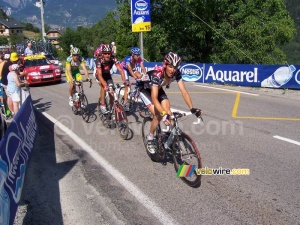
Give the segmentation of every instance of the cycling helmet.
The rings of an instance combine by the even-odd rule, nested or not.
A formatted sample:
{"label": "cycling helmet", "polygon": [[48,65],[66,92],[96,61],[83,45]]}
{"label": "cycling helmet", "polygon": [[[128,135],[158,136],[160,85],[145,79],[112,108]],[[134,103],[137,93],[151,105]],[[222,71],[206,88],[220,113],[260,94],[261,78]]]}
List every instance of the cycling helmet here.
{"label": "cycling helmet", "polygon": [[70,50],[71,55],[78,54],[79,56],[80,52],[80,49],[76,47],[71,46],[71,52]]}
{"label": "cycling helmet", "polygon": [[101,46],[101,50],[102,54],[104,52],[110,52],[111,54],[112,50],[109,44],[105,44]]}
{"label": "cycling helmet", "polygon": [[141,52],[140,48],[136,47],[132,47],[131,49],[131,53],[136,55],[140,55],[141,53]]}
{"label": "cycling helmet", "polygon": [[165,54],[164,61],[165,63],[171,65],[173,65],[175,67],[179,67],[182,61],[180,56],[178,54],[171,52],[169,52],[166,56]]}
{"label": "cycling helmet", "polygon": [[94,56],[100,55],[101,53],[101,47],[104,45],[103,44],[99,45],[99,46],[94,52]]}

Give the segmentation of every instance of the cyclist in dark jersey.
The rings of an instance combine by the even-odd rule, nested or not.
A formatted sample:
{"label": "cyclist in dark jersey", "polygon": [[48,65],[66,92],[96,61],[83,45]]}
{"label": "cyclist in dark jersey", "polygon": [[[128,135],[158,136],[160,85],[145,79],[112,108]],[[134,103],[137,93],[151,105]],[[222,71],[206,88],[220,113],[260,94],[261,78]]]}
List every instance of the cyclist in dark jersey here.
{"label": "cyclist in dark jersey", "polygon": [[100,109],[103,114],[106,114],[107,112],[105,104],[105,98],[106,90],[109,84],[115,85],[114,84],[111,74],[111,70],[113,66],[114,65],[115,65],[119,72],[121,76],[124,83],[125,83],[125,76],[119,62],[115,56],[112,56],[112,50],[109,44],[105,44],[101,46],[101,50],[102,56],[101,58],[98,57],[96,61],[96,79],[101,87],[100,91],[100,95],[101,103]]}
{"label": "cyclist in dark jersey", "polygon": [[177,81],[178,86],[187,105],[192,113],[199,117],[201,116],[201,109],[194,108],[192,102],[191,98],[188,92],[182,79],[181,73],[178,69],[181,63],[181,59],[177,53],[169,52],[164,58],[164,62],[163,66],[159,66],[155,67],[153,71],[148,71],[147,73],[149,77],[148,81],[143,80],[144,86],[141,91],[140,96],[142,100],[148,108],[152,114],[154,119],[152,121],[149,134],[147,137],[148,141],[147,146],[148,151],[152,154],[154,154],[157,148],[156,143],[154,139],[154,133],[159,122],[159,121],[163,120],[164,124],[168,126],[170,123],[169,118],[172,113],[170,107],[170,102],[165,92],[162,87],[165,86],[169,86],[173,81]]}

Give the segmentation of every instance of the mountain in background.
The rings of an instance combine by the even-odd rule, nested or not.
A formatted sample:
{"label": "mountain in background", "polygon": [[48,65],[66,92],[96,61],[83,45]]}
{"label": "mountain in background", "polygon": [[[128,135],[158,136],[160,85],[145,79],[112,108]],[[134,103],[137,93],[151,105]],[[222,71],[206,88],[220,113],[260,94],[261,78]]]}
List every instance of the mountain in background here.
{"label": "mountain in background", "polygon": [[[52,27],[64,27],[77,28],[78,26],[89,27],[96,23],[105,17],[106,13],[110,11],[116,10],[117,4],[115,0],[44,0],[44,22]],[[9,17],[12,17],[19,21],[31,23],[38,27],[41,27],[41,9],[35,6],[37,0],[1,0],[0,5]]]}

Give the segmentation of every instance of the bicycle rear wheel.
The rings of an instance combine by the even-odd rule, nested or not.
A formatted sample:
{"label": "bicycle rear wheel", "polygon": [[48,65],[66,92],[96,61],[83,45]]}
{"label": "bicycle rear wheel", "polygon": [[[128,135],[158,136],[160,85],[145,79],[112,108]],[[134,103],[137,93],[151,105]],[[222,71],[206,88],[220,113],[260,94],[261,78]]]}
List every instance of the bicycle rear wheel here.
{"label": "bicycle rear wheel", "polygon": [[85,94],[82,94],[80,97],[80,102],[81,114],[84,121],[87,122],[89,121],[90,115],[89,106],[87,98]]}
{"label": "bicycle rear wheel", "polygon": [[[156,162],[160,162],[164,157],[164,152],[161,153],[163,154],[159,154],[159,152],[154,153],[156,154],[152,154],[148,151],[147,146],[148,139],[147,141],[147,136],[149,133],[152,120],[152,118],[150,117],[144,117],[142,124],[142,136],[145,149],[147,154],[151,159],[152,161]],[[159,148],[164,148],[161,146],[159,146],[157,134],[159,132],[157,127],[156,133],[155,131],[154,135],[156,139],[157,143],[156,143]]]}
{"label": "bicycle rear wheel", "polygon": [[123,107],[120,103],[115,103],[114,113],[115,117],[115,121],[116,127],[118,131],[120,137],[125,140],[126,139],[127,139],[129,131],[128,122],[127,116]]}
{"label": "bicycle rear wheel", "polygon": [[175,169],[177,173],[177,177],[179,177],[188,185],[192,187],[199,187],[201,184],[201,175],[197,175],[196,170],[194,169],[198,169],[202,168],[202,164],[200,154],[196,145],[192,139],[186,134],[182,132],[181,136],[177,137],[179,138],[173,142],[172,146],[174,165]]}

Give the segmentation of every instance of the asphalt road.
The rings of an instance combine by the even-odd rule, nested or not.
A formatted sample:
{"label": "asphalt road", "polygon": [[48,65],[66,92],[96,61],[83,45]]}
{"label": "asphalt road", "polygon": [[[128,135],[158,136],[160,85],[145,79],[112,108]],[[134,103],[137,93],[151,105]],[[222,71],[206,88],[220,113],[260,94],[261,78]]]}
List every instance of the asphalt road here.
{"label": "asphalt road", "polygon": [[[74,115],[68,104],[68,84],[64,82],[57,85],[46,85],[30,88],[34,104],[39,111],[38,120],[40,131],[27,174],[21,202],[15,224],[172,224],[300,224],[300,177],[298,172],[300,163],[300,137],[299,133],[300,115],[300,91],[209,85],[194,83],[186,84],[195,105],[204,111],[204,122],[200,125],[193,125],[194,117],[190,116],[182,120],[182,127],[196,142],[201,152],[203,166],[210,168],[249,168],[250,175],[239,176],[219,175],[203,175],[201,188],[190,188],[176,176],[173,164],[164,165],[152,162],[147,155],[143,146],[141,135],[141,118],[136,114],[129,114],[131,133],[129,140],[121,140],[115,130],[109,130],[104,128],[97,117],[97,112],[86,124],[80,116]],[[173,109],[188,111],[175,82],[167,92]],[[86,94],[91,107],[95,110],[100,87],[95,82],[91,88],[84,82]],[[52,123],[49,119],[58,121],[69,130]],[[115,81],[121,81],[116,75]]]}

